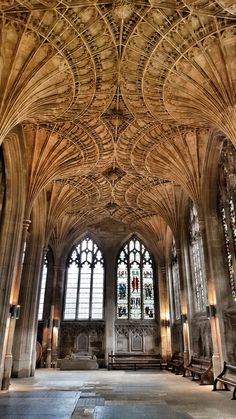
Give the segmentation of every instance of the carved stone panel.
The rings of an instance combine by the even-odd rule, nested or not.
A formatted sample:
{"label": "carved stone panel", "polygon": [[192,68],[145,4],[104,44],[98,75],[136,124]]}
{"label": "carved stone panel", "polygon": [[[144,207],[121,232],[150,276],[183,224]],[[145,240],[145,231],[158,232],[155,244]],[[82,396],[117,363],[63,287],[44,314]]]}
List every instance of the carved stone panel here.
{"label": "carved stone panel", "polygon": [[157,326],[155,323],[151,324],[141,323],[142,324],[130,323],[122,324],[116,323],[116,352],[143,352],[147,353],[160,352],[159,335]]}

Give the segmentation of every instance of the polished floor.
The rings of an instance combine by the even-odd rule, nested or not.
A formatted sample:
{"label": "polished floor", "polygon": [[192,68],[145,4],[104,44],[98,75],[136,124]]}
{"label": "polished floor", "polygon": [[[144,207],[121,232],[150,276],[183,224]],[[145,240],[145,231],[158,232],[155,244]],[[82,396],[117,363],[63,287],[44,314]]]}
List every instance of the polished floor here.
{"label": "polished floor", "polygon": [[191,419],[236,419],[236,401],[231,400],[232,392],[225,392],[221,391],[211,392],[212,386],[199,386],[198,382],[193,382],[188,378],[178,376],[166,371],[150,370],[128,371],[109,371],[105,370],[87,371],[65,371],[40,369],[36,371],[35,377],[24,379],[13,379],[11,383],[10,392],[0,392],[0,419],[7,419],[86,419]]}

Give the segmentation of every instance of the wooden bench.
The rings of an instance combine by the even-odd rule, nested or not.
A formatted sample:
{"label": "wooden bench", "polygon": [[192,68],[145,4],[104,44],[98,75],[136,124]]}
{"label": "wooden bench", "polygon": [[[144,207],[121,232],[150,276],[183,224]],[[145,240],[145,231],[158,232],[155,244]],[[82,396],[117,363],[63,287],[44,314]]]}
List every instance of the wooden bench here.
{"label": "wooden bench", "polygon": [[135,370],[139,368],[160,368],[162,371],[162,358],[160,354],[147,354],[141,353],[137,354],[133,353],[114,353],[116,354],[110,353],[112,354],[108,354],[108,370],[113,369],[127,369],[131,368]]}
{"label": "wooden bench", "polygon": [[171,369],[172,372],[174,372],[178,375],[179,373],[183,373],[184,365],[184,360],[183,356],[176,353],[174,353],[169,361],[167,361],[166,370]]}
{"label": "wooden bench", "polygon": [[191,373],[192,379],[193,380],[195,380],[195,378],[200,379],[200,383],[201,385],[207,382],[207,384],[213,384],[213,383],[212,360],[207,360],[202,358],[198,358],[193,356],[192,355],[190,363],[186,366],[184,367],[183,376],[184,378],[186,375],[187,371]]}
{"label": "wooden bench", "polygon": [[214,381],[213,390],[214,391],[218,390],[217,389],[217,382],[219,382],[223,383],[224,387],[224,389],[219,389],[222,390],[229,391],[228,385],[229,386],[235,387],[234,388],[232,400],[236,400],[236,366],[226,362],[224,362],[224,367],[222,371],[217,377]]}

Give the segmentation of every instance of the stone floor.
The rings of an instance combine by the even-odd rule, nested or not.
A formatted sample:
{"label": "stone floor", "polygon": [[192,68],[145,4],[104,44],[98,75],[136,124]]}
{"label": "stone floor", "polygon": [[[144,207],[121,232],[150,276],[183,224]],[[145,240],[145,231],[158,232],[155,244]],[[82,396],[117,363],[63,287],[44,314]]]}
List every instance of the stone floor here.
{"label": "stone floor", "polygon": [[35,377],[24,379],[12,379],[10,392],[0,392],[0,419],[51,419],[55,418],[62,419],[176,419],[236,419],[236,401],[231,400],[232,392],[211,392],[212,386],[199,386],[197,382],[193,382],[188,378],[178,376],[166,371],[150,370],[128,371],[109,371],[105,370],[85,371],[66,371],[41,369],[36,371]]}

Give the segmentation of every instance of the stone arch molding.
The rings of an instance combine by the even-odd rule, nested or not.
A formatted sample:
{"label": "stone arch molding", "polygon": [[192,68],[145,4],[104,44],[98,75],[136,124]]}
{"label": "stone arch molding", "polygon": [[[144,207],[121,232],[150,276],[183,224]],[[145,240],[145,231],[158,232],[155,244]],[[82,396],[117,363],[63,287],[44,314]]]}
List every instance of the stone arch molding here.
{"label": "stone arch molding", "polygon": [[10,129],[21,122],[39,122],[79,118],[77,117],[86,111],[89,114],[101,114],[106,108],[115,91],[114,80],[114,69],[116,65],[116,55],[112,38],[99,11],[92,5],[76,7],[70,6],[63,10],[57,7],[57,1],[52,4],[43,2],[42,9],[37,8],[35,3],[25,2],[4,2],[1,9],[6,12],[0,23],[1,29],[0,80],[1,95],[0,112],[0,136],[1,142]]}
{"label": "stone arch molding", "polygon": [[232,27],[208,37],[190,49],[184,57],[180,57],[169,73],[164,86],[164,100],[166,109],[178,122],[186,124],[212,126],[218,128],[227,135],[236,147],[236,98],[235,94],[236,90],[236,59],[235,55],[236,45],[236,28]]}

